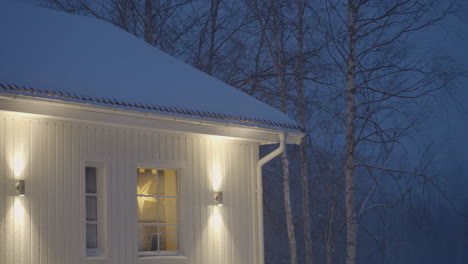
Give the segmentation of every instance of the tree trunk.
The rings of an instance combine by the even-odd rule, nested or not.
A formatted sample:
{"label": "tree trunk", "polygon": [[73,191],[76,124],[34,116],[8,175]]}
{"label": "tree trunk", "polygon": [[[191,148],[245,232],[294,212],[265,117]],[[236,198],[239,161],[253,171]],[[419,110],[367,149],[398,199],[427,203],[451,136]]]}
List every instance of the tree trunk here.
{"label": "tree trunk", "polygon": [[[283,62],[284,51],[283,49],[278,30],[280,29],[279,25],[278,16],[279,9],[276,5],[276,1],[271,1],[272,6],[271,7],[270,12],[272,12],[272,36],[273,40],[268,39],[267,29],[263,21],[264,17],[260,15],[258,3],[257,1],[252,1],[252,6],[258,20],[264,41],[274,66],[278,79],[278,87],[280,91],[280,111],[286,113],[287,107],[287,94],[285,66]],[[290,186],[289,177],[289,163],[286,148],[281,154],[281,158],[283,175],[283,188],[285,212],[287,230],[290,249],[290,264],[297,264],[296,240],[295,235],[293,218],[291,204]]]}
{"label": "tree trunk", "polygon": [[[300,156],[301,176],[302,198],[303,224],[304,232],[304,238],[306,258],[306,264],[312,264],[312,244],[310,224],[311,225],[309,207],[309,192],[308,183],[307,166],[306,143],[303,138],[300,145]],[[297,56],[296,75],[298,95],[298,106],[299,122],[305,128],[304,103],[303,71],[303,7],[302,0],[297,0],[298,16],[297,29],[298,27],[297,37],[298,45]]]}
{"label": "tree trunk", "polygon": [[286,148],[281,154],[281,159],[283,171],[283,184],[284,202],[286,218],[286,222],[289,241],[290,247],[290,258],[291,264],[297,264],[296,244],[294,227],[293,218],[291,204],[290,193],[289,170],[289,162],[287,157]]}
{"label": "tree trunk", "polygon": [[346,250],[347,253],[346,258],[346,264],[354,264],[356,260],[357,234],[357,221],[354,207],[355,203],[355,179],[354,174],[355,170],[354,157],[354,137],[355,109],[355,94],[356,90],[355,85],[355,55],[356,41],[355,28],[356,12],[357,12],[354,0],[348,0],[348,29],[349,47],[347,63],[346,88],[346,139],[345,156],[346,160],[345,167],[345,189],[346,211],[346,225],[347,229]]}
{"label": "tree trunk", "polygon": [[206,73],[212,75],[213,66],[215,54],[215,45],[217,26],[217,19],[219,7],[219,0],[211,0],[210,13],[210,42],[209,47],[208,60],[206,68]]}
{"label": "tree trunk", "polygon": [[151,45],[154,45],[153,32],[154,34],[153,21],[153,5],[152,0],[145,0],[145,6],[144,25],[144,37],[145,41]]}

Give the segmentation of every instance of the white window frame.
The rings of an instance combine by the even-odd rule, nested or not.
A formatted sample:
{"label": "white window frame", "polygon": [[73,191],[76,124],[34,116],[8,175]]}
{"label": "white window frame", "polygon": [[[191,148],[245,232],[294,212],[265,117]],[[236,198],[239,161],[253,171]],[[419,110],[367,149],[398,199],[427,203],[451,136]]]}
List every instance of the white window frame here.
{"label": "white window frame", "polygon": [[[183,237],[182,232],[182,194],[181,195],[182,187],[182,171],[186,166],[185,162],[171,161],[162,163],[158,162],[137,163],[134,167],[133,173],[137,172],[139,168],[147,168],[161,170],[172,170],[176,171],[177,179],[177,196],[166,196],[168,197],[172,197],[177,199],[177,229],[178,251],[146,251],[142,252],[138,251],[138,245],[135,246],[137,250],[137,254],[140,260],[163,259],[167,258],[176,259],[185,259],[183,252],[184,244],[182,240]],[[135,228],[136,234],[138,237],[138,227],[141,223],[138,223],[138,208],[136,208],[135,213],[135,221],[136,225]],[[136,191],[137,189],[136,180],[135,180],[135,184],[134,188],[135,192],[135,203],[139,202],[138,201],[138,195]],[[134,174],[135,179],[137,180],[137,174]],[[164,224],[161,226],[169,226],[168,224]],[[150,197],[161,197],[157,195],[153,196]],[[159,225],[157,224],[149,224],[152,225]],[[138,242],[138,239],[134,240]]]}
{"label": "white window frame", "polygon": [[[82,242],[86,259],[98,259],[107,258],[108,250],[107,227],[107,167],[108,161],[85,161],[82,167],[82,171],[81,175],[83,180],[82,183],[81,194],[83,202],[82,210],[83,238]],[[91,221],[86,219],[86,196],[97,196],[97,221]],[[94,167],[97,169],[96,176],[96,194],[86,193],[86,167]],[[97,224],[97,248],[88,249],[86,243],[87,238],[86,235],[86,224],[89,223]]]}

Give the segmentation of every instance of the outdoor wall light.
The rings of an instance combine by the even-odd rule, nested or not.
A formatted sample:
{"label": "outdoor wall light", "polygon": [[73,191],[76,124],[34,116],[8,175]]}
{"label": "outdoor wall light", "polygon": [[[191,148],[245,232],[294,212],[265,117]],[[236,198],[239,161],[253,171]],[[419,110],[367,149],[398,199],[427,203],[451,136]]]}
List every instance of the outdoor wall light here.
{"label": "outdoor wall light", "polygon": [[19,196],[24,197],[25,195],[25,180],[17,180],[16,183],[16,195]]}
{"label": "outdoor wall light", "polygon": [[219,206],[223,206],[223,193],[221,192],[215,192],[214,196],[215,204],[215,205]]}

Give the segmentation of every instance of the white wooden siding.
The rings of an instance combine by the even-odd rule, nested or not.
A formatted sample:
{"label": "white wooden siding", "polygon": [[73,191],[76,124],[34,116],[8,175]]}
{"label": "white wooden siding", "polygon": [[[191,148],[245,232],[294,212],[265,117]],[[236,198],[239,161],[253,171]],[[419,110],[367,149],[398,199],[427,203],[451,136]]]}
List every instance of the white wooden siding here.
{"label": "white wooden siding", "polygon": [[[158,132],[154,129],[98,126],[94,124],[71,122],[17,115],[9,112],[0,112],[0,264],[22,264],[37,263],[44,264],[113,263],[156,263],[154,260],[139,260],[137,253],[136,210],[136,164],[184,164],[179,174],[181,186],[180,241],[186,261],[166,259],[157,263],[226,264],[254,264],[257,249],[255,245],[256,234],[253,200],[255,196],[254,176],[256,162],[258,158],[258,147],[255,143],[204,136],[185,135],[181,133]],[[80,188],[84,181],[83,164],[87,161],[105,161],[107,168],[107,243],[109,259],[90,261],[84,257],[84,240],[83,195]],[[224,195],[224,207],[213,206],[213,179],[216,173],[221,179],[219,189]],[[14,179],[25,179],[27,197],[14,196]]]}

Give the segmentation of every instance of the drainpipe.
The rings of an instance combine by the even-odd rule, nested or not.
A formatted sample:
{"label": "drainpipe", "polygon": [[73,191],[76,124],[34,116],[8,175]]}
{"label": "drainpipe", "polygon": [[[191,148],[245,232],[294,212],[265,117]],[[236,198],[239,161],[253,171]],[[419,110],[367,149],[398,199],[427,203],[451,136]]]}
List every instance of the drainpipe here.
{"label": "drainpipe", "polygon": [[263,165],[270,161],[282,153],[285,147],[285,134],[279,134],[279,139],[280,143],[279,147],[258,161],[256,169],[257,169],[257,203],[258,215],[257,220],[258,244],[259,248],[258,253],[258,264],[264,264],[264,236],[263,231],[264,233],[263,222],[263,199],[262,176],[262,169]]}

